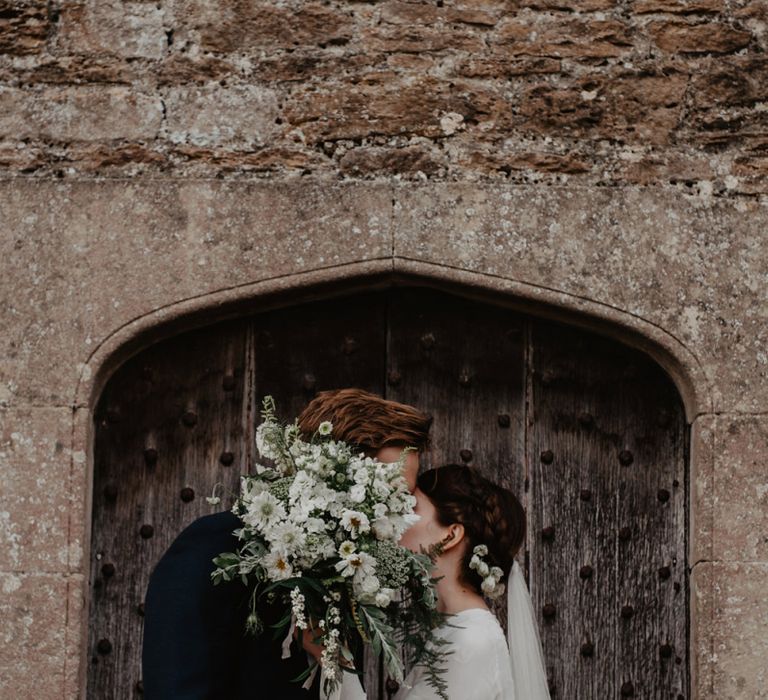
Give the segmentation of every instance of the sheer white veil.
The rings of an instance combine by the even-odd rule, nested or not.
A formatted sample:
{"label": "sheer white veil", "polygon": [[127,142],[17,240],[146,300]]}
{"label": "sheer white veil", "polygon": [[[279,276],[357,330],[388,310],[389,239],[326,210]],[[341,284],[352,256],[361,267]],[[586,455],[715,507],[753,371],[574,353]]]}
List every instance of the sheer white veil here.
{"label": "sheer white veil", "polygon": [[507,582],[507,593],[508,613],[507,636],[513,680],[515,685],[515,700],[550,700],[542,647],[534,610],[529,591],[524,579],[524,575],[518,561],[514,560]]}

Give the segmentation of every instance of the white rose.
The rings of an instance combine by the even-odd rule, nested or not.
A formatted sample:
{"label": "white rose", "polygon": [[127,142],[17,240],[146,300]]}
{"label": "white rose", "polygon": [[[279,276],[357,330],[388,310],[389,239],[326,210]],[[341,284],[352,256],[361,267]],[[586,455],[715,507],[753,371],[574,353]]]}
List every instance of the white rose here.
{"label": "white rose", "polygon": [[380,587],[380,583],[378,579],[375,575],[370,575],[365,578],[362,582],[361,587],[364,593],[370,595],[374,594],[379,591]]}

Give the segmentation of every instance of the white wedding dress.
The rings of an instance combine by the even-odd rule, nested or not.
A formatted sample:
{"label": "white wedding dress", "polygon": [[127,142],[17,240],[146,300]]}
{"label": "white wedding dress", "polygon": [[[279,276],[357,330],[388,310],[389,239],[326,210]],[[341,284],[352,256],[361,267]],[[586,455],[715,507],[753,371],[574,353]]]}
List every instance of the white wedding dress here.
{"label": "white wedding dress", "polygon": [[[443,677],[447,684],[447,693],[449,700],[516,700],[514,685],[507,642],[503,630],[494,614],[483,608],[475,608],[462,611],[451,616],[448,621],[451,626],[444,625],[435,632],[451,642],[444,649],[453,652],[445,658]],[[438,700],[439,696],[429,683],[422,667],[416,665],[408,675],[392,700]],[[343,681],[332,695],[320,694],[321,700],[367,700],[358,676],[343,672]]]}

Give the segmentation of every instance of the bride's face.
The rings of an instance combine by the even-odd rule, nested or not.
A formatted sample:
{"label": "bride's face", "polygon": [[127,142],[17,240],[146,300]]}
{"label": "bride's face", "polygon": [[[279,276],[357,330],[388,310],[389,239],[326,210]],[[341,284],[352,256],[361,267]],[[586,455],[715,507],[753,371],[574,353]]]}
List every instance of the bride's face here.
{"label": "bride's face", "polygon": [[403,534],[400,540],[401,545],[415,552],[419,552],[422,546],[426,551],[431,546],[441,541],[449,530],[437,521],[435,507],[429,499],[417,486],[413,492],[416,499],[414,511],[420,518],[417,522],[410,526]]}

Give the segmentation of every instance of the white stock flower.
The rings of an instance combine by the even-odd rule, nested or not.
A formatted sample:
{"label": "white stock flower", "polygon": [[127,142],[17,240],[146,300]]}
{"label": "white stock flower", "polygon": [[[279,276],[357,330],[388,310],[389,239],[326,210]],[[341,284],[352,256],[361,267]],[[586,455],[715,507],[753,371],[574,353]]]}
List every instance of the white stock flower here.
{"label": "white stock flower", "polygon": [[357,503],[361,503],[365,500],[366,494],[366,490],[364,485],[356,484],[350,488],[349,495],[351,501]]}
{"label": "white stock flower", "polygon": [[319,424],[318,431],[320,435],[326,436],[331,434],[333,429],[333,424],[329,421],[324,421]]}
{"label": "white stock flower", "polygon": [[373,493],[380,499],[385,499],[391,494],[391,490],[385,481],[377,478],[373,480],[372,489]]}
{"label": "white stock flower", "polygon": [[339,547],[338,551],[339,555],[343,558],[347,557],[354,553],[356,549],[355,543],[349,540],[345,540]]}
{"label": "white stock flower", "polygon": [[314,478],[310,474],[303,470],[299,470],[289,488],[289,501],[296,501],[303,497],[312,490],[316,482]]}
{"label": "white stock flower", "polygon": [[315,534],[324,532],[326,525],[325,521],[320,518],[311,517],[306,520],[304,527],[307,533]]}
{"label": "white stock flower", "polygon": [[282,429],[277,424],[266,421],[257,426],[255,437],[256,446],[261,456],[268,459],[276,460],[282,456],[278,446],[279,442],[282,437]]}
{"label": "white stock flower", "polygon": [[364,468],[359,468],[354,473],[354,479],[355,483],[361,485],[365,486],[369,484],[370,478],[369,471]]}

